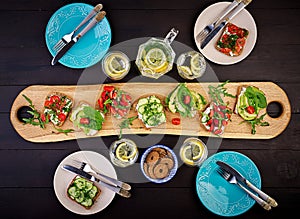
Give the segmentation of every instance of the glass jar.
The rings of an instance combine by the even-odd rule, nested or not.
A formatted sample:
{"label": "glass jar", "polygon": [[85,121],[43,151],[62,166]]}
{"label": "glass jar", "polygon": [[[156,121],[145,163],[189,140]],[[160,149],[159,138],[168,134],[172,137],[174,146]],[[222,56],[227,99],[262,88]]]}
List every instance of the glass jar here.
{"label": "glass jar", "polygon": [[139,48],[137,57],[135,62],[139,70],[143,76],[157,79],[168,72],[172,69],[175,57],[175,53],[170,44],[171,44],[177,35],[179,31],[174,28],[173,27],[167,35],[164,40],[160,39],[154,38],[149,39],[146,43],[140,45]]}
{"label": "glass jar", "polygon": [[201,53],[194,51],[188,51],[190,52],[183,53],[179,56],[176,63],[177,65],[177,69],[180,76],[185,79],[192,80],[200,77],[205,73],[206,67],[206,63],[205,59]]}

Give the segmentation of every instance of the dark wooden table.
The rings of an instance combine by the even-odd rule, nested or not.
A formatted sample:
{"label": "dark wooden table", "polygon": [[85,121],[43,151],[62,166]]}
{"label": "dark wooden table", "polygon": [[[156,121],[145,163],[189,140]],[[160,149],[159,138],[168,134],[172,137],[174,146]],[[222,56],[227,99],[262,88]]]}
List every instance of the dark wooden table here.
{"label": "dark wooden table", "polygon": [[[56,0],[42,1],[9,0],[1,3],[0,12],[1,35],[0,40],[0,92],[1,96],[0,113],[0,211],[1,218],[77,218],[82,217],[65,209],[56,198],[53,187],[53,176],[59,162],[68,155],[80,149],[76,141],[38,144],[29,142],[21,138],[12,127],[9,117],[11,106],[17,94],[29,85],[41,84],[48,85],[76,85],[83,70],[67,68],[61,65],[50,66],[51,56],[46,47],[44,34],[48,20],[55,11],[66,4],[76,2],[84,2],[94,5],[100,1],[60,1]],[[300,127],[299,123],[300,101],[299,95],[300,83],[299,64],[300,36],[300,2],[292,0],[254,0],[247,8],[254,18],[258,29],[258,38],[254,50],[244,61],[233,65],[223,66],[208,62],[218,77],[219,81],[271,81],[276,83],[286,91],[292,106],[292,118],[286,130],[280,136],[267,140],[223,139],[219,151],[236,151],[244,154],[253,160],[259,169],[262,180],[262,189],[277,199],[279,206],[268,212],[256,204],[247,212],[235,218],[290,218],[293,213],[297,214],[300,201],[300,170],[299,166],[300,148]],[[200,12],[217,0],[208,0],[165,1],[157,0],[146,1],[132,0],[102,0],[113,32],[112,45],[137,37],[162,36],[173,26],[181,30],[176,40],[197,50],[193,37],[194,24]],[[132,198],[126,199],[116,196],[111,204],[103,211],[88,218],[220,218],[205,208],[197,196],[195,186],[195,179],[198,169],[185,166],[181,166],[172,181],[164,184],[142,183],[133,184]],[[176,140],[176,136],[164,136],[161,142],[171,147]],[[123,82],[139,74],[134,68]],[[103,138],[108,146],[117,136]],[[174,70],[169,75],[182,82]],[[216,152],[214,148],[209,148],[210,155]],[[276,113],[278,109],[274,108],[272,113]],[[208,139],[200,137],[204,142]]]}

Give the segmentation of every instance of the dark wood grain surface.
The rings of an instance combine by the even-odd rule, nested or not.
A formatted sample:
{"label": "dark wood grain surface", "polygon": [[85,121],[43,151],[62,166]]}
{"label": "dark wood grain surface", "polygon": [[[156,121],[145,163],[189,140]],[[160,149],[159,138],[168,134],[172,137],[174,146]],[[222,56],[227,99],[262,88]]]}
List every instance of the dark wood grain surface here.
{"label": "dark wood grain surface", "polygon": [[[84,216],[77,215],[64,208],[56,198],[53,187],[53,176],[58,164],[68,155],[81,149],[77,141],[38,144],[25,141],[16,133],[9,120],[11,106],[18,93],[27,86],[36,84],[65,85],[77,84],[83,70],[68,68],[62,65],[50,66],[51,56],[45,44],[45,30],[48,20],[54,12],[64,5],[75,2],[83,2],[95,5],[99,1],[19,0],[1,1],[0,12],[0,24],[1,28],[0,43],[0,94],[1,99],[0,110],[0,218],[79,218]],[[300,99],[299,95],[300,83],[299,65],[300,35],[300,2],[292,0],[254,0],[247,8],[255,19],[258,31],[257,42],[251,54],[243,61],[233,65],[223,66],[208,62],[220,81],[273,81],[284,89],[288,96],[292,107],[292,119],[284,132],[275,138],[268,140],[223,139],[219,148],[209,148],[209,156],[218,151],[236,151],[244,154],[253,160],[259,169],[262,180],[262,189],[278,200],[279,206],[266,213],[257,203],[247,212],[234,218],[291,218],[293,214],[297,214],[300,201],[300,170],[299,166],[300,148]],[[194,24],[200,12],[217,0],[187,0],[183,1],[139,0],[104,0],[100,2],[104,5],[112,30],[112,45],[134,38],[165,35],[172,26],[181,30],[176,40],[197,50],[193,37]],[[195,180],[198,169],[185,166],[181,166],[173,179],[166,184],[140,183],[133,183],[132,198],[126,199],[116,196],[108,208],[88,218],[184,218],[188,219],[203,218],[221,218],[206,209],[197,196],[195,186]],[[175,136],[165,136],[160,142],[171,147],[179,139]],[[82,142],[93,150],[97,141],[93,139]],[[139,74],[133,67],[129,75],[124,78],[123,82]],[[107,147],[117,136],[102,138]],[[169,74],[178,81],[183,82],[175,70]],[[276,107],[269,112],[276,114]],[[206,143],[207,138],[199,137]]]}

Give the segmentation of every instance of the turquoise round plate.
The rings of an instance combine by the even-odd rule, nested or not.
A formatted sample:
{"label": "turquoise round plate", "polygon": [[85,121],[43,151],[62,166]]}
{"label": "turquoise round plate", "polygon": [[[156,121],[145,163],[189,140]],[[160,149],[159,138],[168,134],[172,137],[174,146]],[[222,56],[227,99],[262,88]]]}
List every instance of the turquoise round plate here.
{"label": "turquoise round plate", "polygon": [[230,165],[240,172],[244,176],[251,182],[259,188],[261,188],[261,179],[259,171],[255,164],[246,156],[240,153],[231,151],[225,152],[220,152],[213,155],[203,162],[197,174],[196,181],[196,188],[198,196],[205,207],[215,214],[223,216],[234,216],[239,215],[245,212],[251,208],[256,202],[237,185],[229,183],[216,172],[219,167],[215,162],[219,160],[224,162]]}
{"label": "turquoise round plate", "polygon": [[[94,27],[90,30],[59,60],[59,63],[71,68],[86,68],[91,66],[99,62],[109,49],[111,41],[111,29],[108,21],[106,17]],[[52,56],[54,56],[56,53],[53,48],[56,43],[66,34],[72,32],[75,28],[88,14],[94,7],[90,5],[82,3],[72,3],[74,4],[69,4],[61,8],[54,13],[48,22],[45,33],[46,44]],[[89,22],[82,26],[76,34],[78,34]]]}

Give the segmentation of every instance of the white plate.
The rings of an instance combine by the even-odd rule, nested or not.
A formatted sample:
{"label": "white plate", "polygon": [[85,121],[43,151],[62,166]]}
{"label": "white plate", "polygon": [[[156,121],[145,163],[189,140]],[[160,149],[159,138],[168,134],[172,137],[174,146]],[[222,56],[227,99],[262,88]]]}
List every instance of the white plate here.
{"label": "white plate", "polygon": [[111,202],[115,196],[114,192],[98,184],[96,185],[101,189],[101,193],[92,207],[88,210],[71,200],[67,195],[67,188],[71,181],[76,175],[69,172],[61,168],[63,165],[68,164],[72,165],[72,159],[76,159],[82,161],[86,161],[98,170],[101,170],[101,172],[113,178],[118,178],[114,168],[108,159],[102,155],[92,151],[79,151],[71,154],[61,161],[56,170],[54,177],[54,182],[53,180],[55,194],[62,205],[69,210],[75,213],[83,215],[88,215],[93,214],[99,212],[107,207]]}
{"label": "white plate", "polygon": [[197,34],[207,25],[213,22],[215,19],[231,2],[220,2],[212,5],[206,8],[199,16],[195,24],[194,31],[194,38],[197,46],[200,52],[209,60],[215,63],[225,65],[234,64],[241,61],[247,57],[253,49],[255,45],[257,37],[257,30],[255,22],[253,18],[249,12],[245,8],[229,22],[231,22],[239,27],[247,29],[249,32],[244,49],[240,55],[235,57],[231,57],[220,52],[215,48],[215,44],[221,35],[223,31],[221,30],[206,46],[203,50],[200,47],[200,43],[197,42],[196,39]]}

